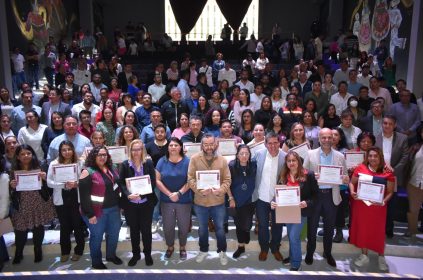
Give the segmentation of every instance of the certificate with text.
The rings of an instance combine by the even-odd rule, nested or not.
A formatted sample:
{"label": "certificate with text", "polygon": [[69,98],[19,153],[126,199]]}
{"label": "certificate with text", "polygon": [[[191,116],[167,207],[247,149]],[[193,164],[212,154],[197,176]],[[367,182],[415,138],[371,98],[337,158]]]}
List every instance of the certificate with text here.
{"label": "certificate with text", "polygon": [[114,164],[121,163],[126,160],[128,159],[128,148],[125,146],[108,146],[107,149],[111,157],[112,161]]}
{"label": "certificate with text", "polygon": [[275,192],[275,196],[277,205],[280,206],[299,206],[300,202],[300,187],[298,186],[294,186],[276,185]]}
{"label": "certificate with text", "polygon": [[186,156],[189,158],[193,155],[199,152],[201,152],[201,143],[184,143],[183,146],[184,151]]}
{"label": "certificate with text", "polygon": [[61,183],[72,182],[78,181],[77,166],[76,162],[75,164],[57,164],[52,166],[53,174],[54,181],[57,183]]}
{"label": "certificate with text", "polygon": [[197,187],[197,189],[205,189],[216,188],[220,188],[220,171],[218,170],[205,170],[203,171],[196,171]]}
{"label": "certificate with text", "polygon": [[365,152],[363,151],[352,151],[350,152],[345,152],[345,157],[347,168],[350,168],[355,167],[359,165],[364,162],[365,156]]}
{"label": "certificate with text", "polygon": [[385,185],[383,184],[378,184],[369,182],[359,181],[357,191],[357,195],[360,200],[365,200],[376,203],[382,204],[384,196],[385,189]]}
{"label": "certificate with text", "polygon": [[343,167],[341,166],[327,165],[319,165],[319,177],[318,181],[319,185],[327,184],[332,185],[338,185],[342,184],[342,180],[341,177],[343,173]]}
{"label": "certificate with text", "polygon": [[300,157],[304,159],[306,157],[307,153],[310,149],[310,146],[308,142],[304,142],[306,143],[301,144],[290,149],[289,150],[289,151],[293,151],[297,153]]}
{"label": "certificate with text", "polygon": [[147,195],[152,193],[152,190],[151,179],[149,175],[143,175],[145,176],[140,176],[128,178],[125,179],[126,183],[126,185],[131,194]]}
{"label": "certificate with text", "polygon": [[16,190],[19,191],[29,191],[40,190],[42,185],[41,178],[40,174],[41,170],[33,170],[31,171],[16,171],[15,174],[15,179],[17,182]]}
{"label": "certificate with text", "polygon": [[224,156],[228,156],[235,155],[237,151],[236,143],[236,139],[220,139],[218,140],[219,144],[217,152],[220,155]]}

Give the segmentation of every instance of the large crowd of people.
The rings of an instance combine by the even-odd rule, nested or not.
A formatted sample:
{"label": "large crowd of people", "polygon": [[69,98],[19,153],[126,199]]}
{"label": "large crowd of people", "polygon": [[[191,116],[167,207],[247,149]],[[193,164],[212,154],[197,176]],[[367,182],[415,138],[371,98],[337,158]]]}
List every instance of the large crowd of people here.
{"label": "large crowd of people", "polygon": [[[359,267],[369,264],[368,249],[379,253],[378,264],[381,271],[390,270],[384,258],[385,238],[393,236],[397,192],[406,189],[409,201],[407,237],[415,237],[418,230],[418,219],[423,199],[423,98],[416,99],[402,79],[397,79],[384,69],[393,63],[388,56],[380,66],[379,59],[363,51],[358,59],[349,58],[347,45],[339,62],[340,68],[333,73],[322,61],[322,50],[316,50],[317,60],[304,60],[301,54],[291,69],[272,70],[273,65],[262,48],[257,52],[248,44],[249,53],[237,73],[219,51],[213,61],[204,59],[198,64],[187,54],[181,62],[172,61],[167,70],[161,62],[143,82],[129,63],[121,63],[119,55],[124,55],[123,42],[109,62],[99,57],[90,66],[77,40],[70,46],[48,44],[41,56],[32,45],[24,57],[16,47],[12,53],[14,89],[0,88],[0,150],[2,154],[0,169],[0,219],[11,218],[15,234],[15,249],[13,264],[18,265],[22,260],[28,232],[33,232],[34,262],[43,261],[42,244],[45,226],[57,217],[60,224],[61,262],[78,261],[84,253],[87,229],[89,233],[89,248],[93,269],[107,269],[102,259],[101,244],[106,233],[106,260],[120,266],[123,262],[116,254],[122,214],[129,227],[133,255],[127,264],[133,268],[141,258],[141,237],[146,266],[152,266],[152,233],[157,230],[161,216],[166,246],[165,259],[171,259],[175,249],[175,226],[178,225],[179,259],[187,259],[186,243],[194,214],[198,222],[199,248],[196,262],[201,263],[207,258],[209,233],[215,231],[220,263],[226,266],[228,262],[226,237],[229,211],[234,217],[238,247],[231,257],[239,258],[246,250],[252,228],[255,222],[260,248],[259,261],[266,261],[269,249],[275,259],[297,272],[302,264],[301,233],[306,223],[307,237],[305,264],[312,265],[320,218],[323,218],[323,255],[329,265],[336,266],[331,243],[343,241],[342,230],[349,226],[349,242],[363,251],[353,263]],[[275,185],[300,186],[300,223],[277,223]],[[359,187],[362,182],[369,182],[384,190],[381,202],[371,202],[359,196]],[[319,182],[321,165],[342,167],[337,183]],[[19,185],[20,175],[38,173],[40,188],[28,190]],[[129,179],[147,176],[152,191],[145,193],[134,192]],[[33,88],[39,88],[37,65],[41,65],[48,83],[42,86],[43,95],[35,103]],[[64,181],[56,176],[57,167],[75,166],[76,178]],[[219,184],[205,187],[198,174],[217,171]],[[232,139],[237,147],[230,157],[219,152],[219,142]],[[285,259],[280,252],[282,229],[286,224],[290,249]],[[364,153],[362,161],[347,166],[347,152]],[[112,161],[114,147],[126,147],[125,158],[118,162]],[[0,242],[0,264],[9,259],[2,236]],[[31,75],[25,78],[24,67],[32,67]],[[189,145],[199,149],[190,155]],[[72,252],[72,233],[76,244]]]}

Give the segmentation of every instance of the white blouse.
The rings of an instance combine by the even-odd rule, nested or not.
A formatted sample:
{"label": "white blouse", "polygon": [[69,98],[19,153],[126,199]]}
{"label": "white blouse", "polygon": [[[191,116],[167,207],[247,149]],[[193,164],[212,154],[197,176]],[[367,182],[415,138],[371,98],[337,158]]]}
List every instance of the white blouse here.
{"label": "white blouse", "polygon": [[20,144],[26,144],[32,147],[39,161],[44,161],[44,153],[42,149],[41,144],[44,132],[47,127],[46,125],[42,124],[40,124],[37,130],[34,130],[30,127],[22,127],[19,131],[18,136],[18,140]]}

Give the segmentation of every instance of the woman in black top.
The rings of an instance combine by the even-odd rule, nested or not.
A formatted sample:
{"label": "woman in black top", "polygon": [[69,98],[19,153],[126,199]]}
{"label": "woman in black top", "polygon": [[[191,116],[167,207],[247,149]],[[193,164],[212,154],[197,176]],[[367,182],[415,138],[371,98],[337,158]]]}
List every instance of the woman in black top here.
{"label": "woman in black top", "polygon": [[246,109],[242,112],[241,119],[241,123],[239,127],[236,127],[234,134],[235,135],[239,136],[244,142],[245,143],[249,143],[254,138],[252,133],[255,125],[254,118],[254,114],[250,109]]}
{"label": "woman in black top", "polygon": [[277,114],[273,109],[271,98],[267,96],[265,96],[262,100],[260,109],[256,111],[254,115],[256,123],[261,123],[266,128],[273,116]]}
{"label": "woman in black top", "polygon": [[335,105],[331,104],[329,104],[323,116],[320,116],[319,121],[319,126],[322,128],[326,127],[327,128],[333,129],[341,124],[341,120],[339,116],[337,115],[336,114],[336,109]]}

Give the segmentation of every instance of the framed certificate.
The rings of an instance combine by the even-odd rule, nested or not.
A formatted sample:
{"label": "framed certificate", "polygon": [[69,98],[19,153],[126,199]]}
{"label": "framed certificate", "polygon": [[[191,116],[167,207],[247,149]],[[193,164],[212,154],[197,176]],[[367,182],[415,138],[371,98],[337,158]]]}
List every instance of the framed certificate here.
{"label": "framed certificate", "polygon": [[299,206],[300,202],[300,187],[298,186],[293,186],[277,185],[275,189],[275,193],[276,203],[280,206]]}
{"label": "framed certificate", "polygon": [[128,148],[125,146],[108,146],[107,149],[111,157],[113,163],[121,163],[126,160],[128,159]]}
{"label": "framed certificate", "polygon": [[318,181],[319,185],[327,184],[332,185],[338,185],[342,184],[342,180],[341,177],[343,173],[343,167],[341,166],[327,165],[319,165],[319,179]]}
{"label": "framed certificate", "polygon": [[183,146],[184,151],[186,156],[189,158],[193,155],[199,152],[201,152],[201,143],[184,143]]}
{"label": "framed certificate", "polygon": [[288,150],[291,151],[295,151],[300,157],[304,159],[306,156],[308,151],[311,149],[309,144],[310,143],[306,142],[302,144],[301,144],[290,149]]}
{"label": "framed certificate", "polygon": [[69,182],[78,181],[77,166],[76,162],[75,164],[57,164],[52,166],[53,172],[53,177],[55,182],[58,183],[64,183]]}
{"label": "framed certificate", "polygon": [[207,170],[203,171],[196,171],[197,187],[197,189],[199,189],[220,188],[220,171],[218,170]]}
{"label": "framed certificate", "polygon": [[348,168],[356,167],[364,161],[365,157],[365,152],[363,151],[349,151],[344,153],[347,167]]}
{"label": "framed certificate", "polygon": [[218,140],[219,144],[217,152],[220,155],[225,156],[229,156],[236,155],[237,150],[236,143],[236,139],[220,139]]}
{"label": "framed certificate", "polygon": [[385,189],[385,185],[362,181],[358,181],[357,195],[360,200],[365,200],[376,203],[382,204],[384,196]]}
{"label": "framed certificate", "polygon": [[252,159],[256,153],[260,150],[265,148],[265,141],[261,141],[263,142],[256,143],[252,145],[249,145],[251,153],[251,154]]}
{"label": "framed certificate", "polygon": [[152,193],[152,189],[151,180],[149,175],[145,175],[143,176],[133,177],[125,179],[127,188],[131,193],[132,194],[146,195]]}
{"label": "framed certificate", "polygon": [[15,179],[17,182],[16,190],[19,191],[27,191],[40,190],[42,185],[41,181],[41,177],[40,174],[41,170],[37,169],[39,170],[27,171],[16,171],[15,174]]}

